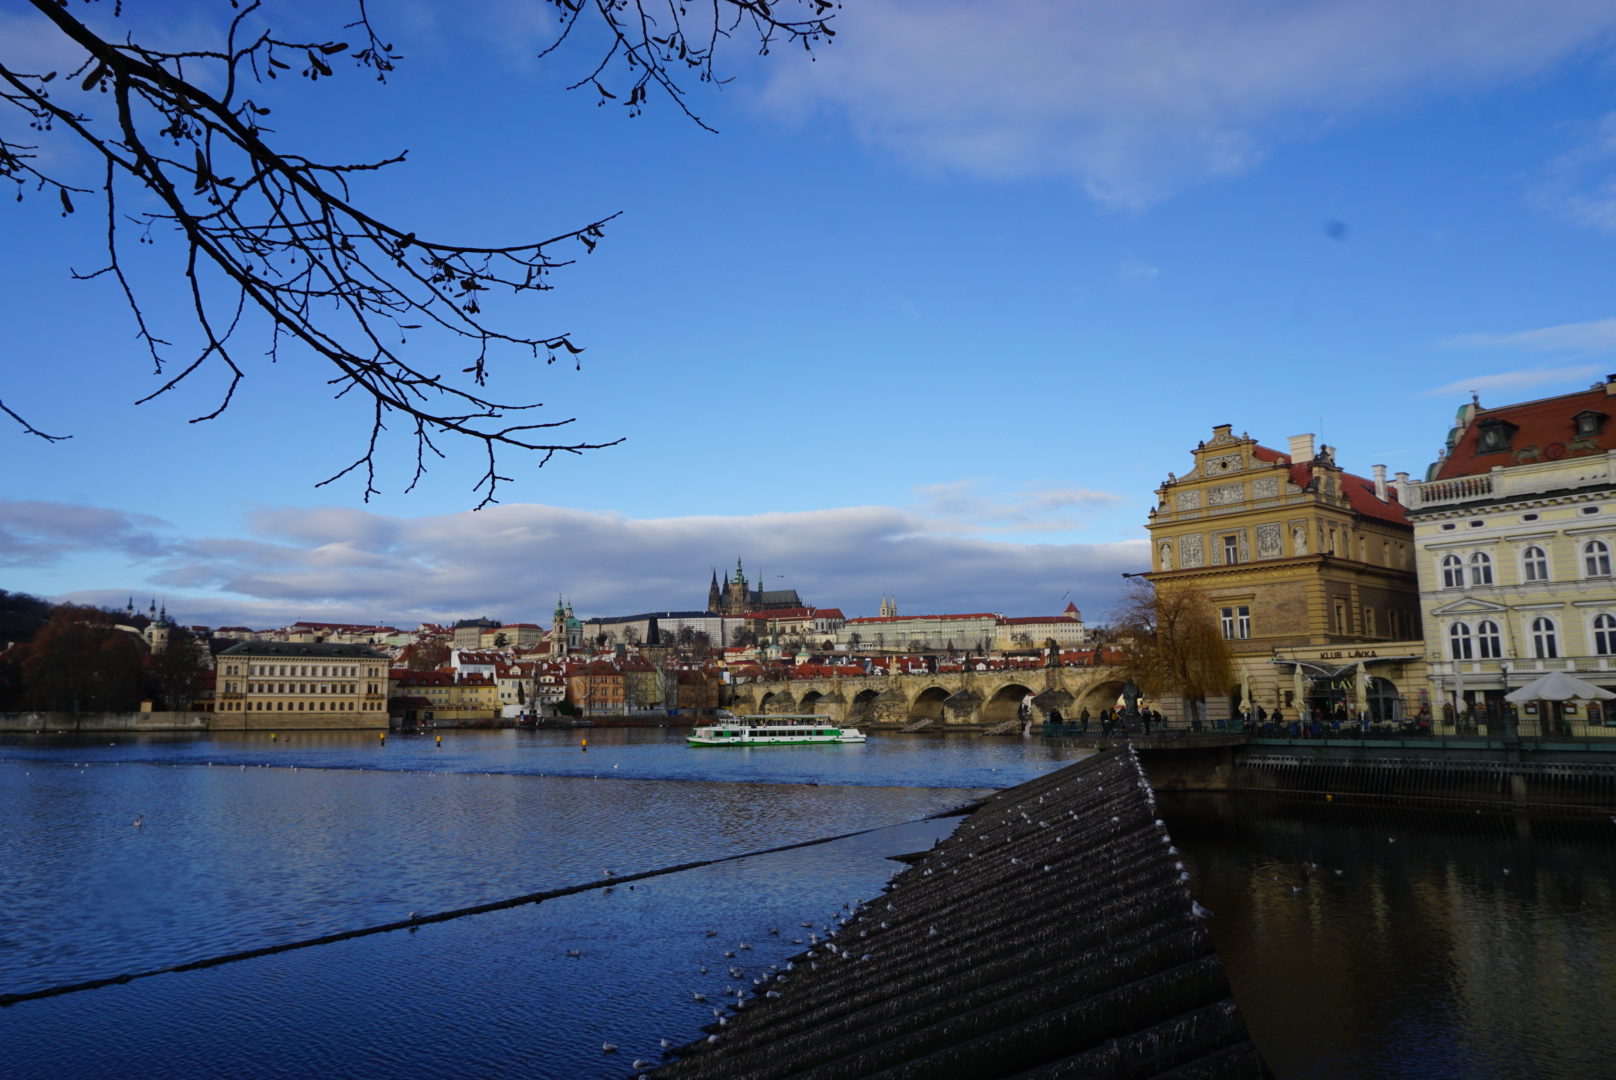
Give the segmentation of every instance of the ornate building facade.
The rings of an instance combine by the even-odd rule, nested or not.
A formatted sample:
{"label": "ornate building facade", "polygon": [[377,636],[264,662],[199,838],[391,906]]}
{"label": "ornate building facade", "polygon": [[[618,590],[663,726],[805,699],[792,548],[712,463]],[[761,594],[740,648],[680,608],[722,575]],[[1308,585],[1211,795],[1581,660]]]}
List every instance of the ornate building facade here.
{"label": "ornate building facade", "polygon": [[[1315,446],[1312,434],[1289,439],[1289,454],[1266,447],[1246,435],[1234,436],[1230,425],[1217,425],[1211,438],[1194,449],[1194,466],[1182,477],[1171,474],[1157,490],[1157,505],[1149,515],[1153,570],[1146,575],[1159,589],[1188,584],[1200,589],[1209,599],[1254,700],[1265,707],[1297,708],[1298,669],[1306,676],[1302,692],[1311,707],[1341,701],[1344,672],[1362,661],[1372,666],[1371,692],[1379,701],[1408,694],[1411,688],[1396,684],[1411,677],[1402,665],[1420,656],[1421,625],[1412,528],[1397,490],[1378,465],[1373,480],[1346,472],[1336,462],[1333,447]],[[1207,701],[1209,716],[1227,715],[1230,701]]]}
{"label": "ornate building facade", "polygon": [[[1425,483],[1411,485],[1408,503],[1415,534],[1433,695],[1448,705],[1499,719],[1504,694],[1553,670],[1565,670],[1600,685],[1616,688],[1616,437],[1616,377],[1585,391],[1488,410],[1469,403],[1460,409],[1441,459],[1431,466]],[[1583,717],[1551,703],[1549,716],[1522,715],[1522,720],[1610,719],[1594,704],[1594,716]]]}

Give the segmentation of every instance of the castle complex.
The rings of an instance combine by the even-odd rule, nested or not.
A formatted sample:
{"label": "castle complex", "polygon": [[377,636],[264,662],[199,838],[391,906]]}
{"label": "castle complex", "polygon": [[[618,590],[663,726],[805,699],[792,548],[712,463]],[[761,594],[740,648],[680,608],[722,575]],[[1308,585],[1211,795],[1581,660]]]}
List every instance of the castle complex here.
{"label": "castle complex", "polygon": [[756,612],[806,608],[795,589],[767,591],[750,589],[739,557],[733,577],[727,574],[721,585],[714,570],[709,590],[707,611],[720,615],[739,616]]}

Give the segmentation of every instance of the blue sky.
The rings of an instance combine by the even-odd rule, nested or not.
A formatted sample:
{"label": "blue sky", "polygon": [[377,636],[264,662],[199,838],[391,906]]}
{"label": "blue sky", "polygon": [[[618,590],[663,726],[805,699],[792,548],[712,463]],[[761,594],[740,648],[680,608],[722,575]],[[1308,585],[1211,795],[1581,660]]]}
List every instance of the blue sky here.
{"label": "blue sky", "polygon": [[[271,90],[282,145],[349,161],[409,149],[409,159],[358,189],[378,214],[420,232],[491,242],[547,235],[620,211],[598,250],[557,274],[555,291],[499,310],[516,327],[575,335],[583,369],[501,360],[493,389],[577,420],[578,436],[624,444],[537,470],[513,458],[501,508],[470,513],[480,461],[465,447],[410,494],[402,441],[368,506],[357,483],[313,486],[359,452],[358,409],[332,400],[306,357],[257,364],[225,416],[193,426],[223,384],[210,374],[165,400],[134,406],[155,384],[116,294],[67,272],[98,265],[94,215],[63,217],[41,197],[0,206],[0,318],[7,327],[0,399],[71,442],[50,445],[0,427],[0,587],[98,600],[155,592],[192,620],[270,625],[288,618],[544,617],[559,591],[588,613],[701,605],[709,568],[745,559],[815,603],[870,615],[885,591],[905,610],[1057,611],[1069,595],[1094,619],[1113,604],[1120,570],[1141,568],[1150,491],[1220,422],[1283,448],[1286,435],[1318,431],[1349,468],[1423,471],[1471,387],[1493,404],[1573,390],[1616,368],[1616,145],[1615,10],[1607,4],[1476,1],[997,4],[871,0],[839,15],[841,33],[815,59],[730,50],[725,88],[693,87],[692,103],[721,134],[708,134],[656,99],[640,119],[559,88],[585,68],[587,49],[534,60],[551,29],[535,0],[469,7],[421,0],[377,13],[404,60],[386,87],[348,69],[317,85],[286,79]],[[24,69],[68,60],[20,0],[0,0],[0,62]],[[213,34],[221,4],[128,2],[128,18],[177,39]],[[171,240],[138,252],[149,303],[180,334]],[[54,134],[41,141],[49,163],[70,174],[87,160]],[[426,341],[418,357],[453,372],[464,354]],[[297,5],[269,4],[281,24],[316,17]]]}

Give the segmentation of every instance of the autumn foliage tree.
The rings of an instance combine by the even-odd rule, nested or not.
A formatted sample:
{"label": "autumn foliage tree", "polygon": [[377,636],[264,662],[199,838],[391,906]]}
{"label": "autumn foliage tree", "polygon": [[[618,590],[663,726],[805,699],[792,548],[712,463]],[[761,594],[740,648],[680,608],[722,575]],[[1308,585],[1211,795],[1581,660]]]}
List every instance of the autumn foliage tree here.
{"label": "autumn foliage tree", "polygon": [[1235,682],[1232,657],[1210,600],[1199,589],[1186,585],[1153,586],[1141,579],[1133,579],[1111,632],[1120,649],[1122,667],[1148,696],[1157,700],[1171,696],[1181,697],[1189,710],[1213,695],[1224,695]]}
{"label": "autumn foliage tree", "polygon": [[441,641],[418,641],[406,646],[400,653],[398,663],[400,667],[410,670],[424,671],[435,670],[448,664],[450,650],[448,645]]}
{"label": "autumn foliage tree", "polygon": [[129,633],[115,628],[113,615],[100,609],[61,604],[29,643],[15,647],[25,692],[24,703],[27,708],[75,714],[131,711],[139,705],[145,646]]}

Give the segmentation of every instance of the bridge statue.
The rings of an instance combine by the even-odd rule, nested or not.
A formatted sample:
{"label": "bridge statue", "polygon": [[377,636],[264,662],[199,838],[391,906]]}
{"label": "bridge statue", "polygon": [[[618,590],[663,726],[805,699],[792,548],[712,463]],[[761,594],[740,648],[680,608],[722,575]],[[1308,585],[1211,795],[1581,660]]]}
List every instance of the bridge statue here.
{"label": "bridge statue", "polygon": [[1130,676],[1122,690],[1122,694],[1125,704],[1125,719],[1133,721],[1137,721],[1140,717],[1138,702],[1142,692],[1133,679]]}

